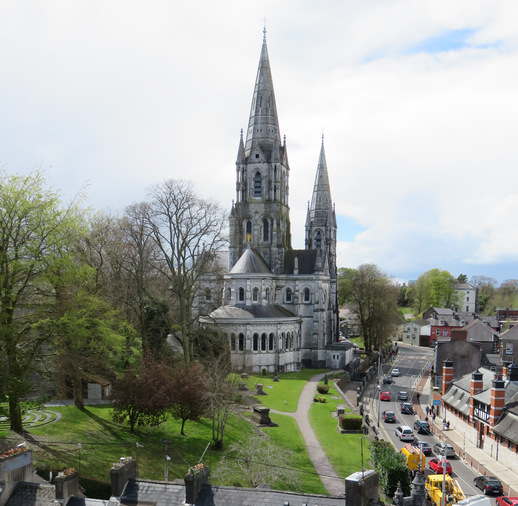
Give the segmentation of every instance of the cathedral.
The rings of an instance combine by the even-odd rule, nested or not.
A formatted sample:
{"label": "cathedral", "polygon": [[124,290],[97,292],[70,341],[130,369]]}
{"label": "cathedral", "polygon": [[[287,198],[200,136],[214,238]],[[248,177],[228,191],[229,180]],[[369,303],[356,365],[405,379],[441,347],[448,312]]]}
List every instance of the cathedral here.
{"label": "cathedral", "polygon": [[318,160],[311,203],[308,208],[305,226],[305,249],[292,249],[290,225],[289,186],[290,167],[288,161],[286,139],[281,138],[266,39],[264,35],[245,140],[241,131],[236,163],[236,193],[229,216],[229,235],[228,268],[223,278],[222,304],[201,320],[203,324],[215,326],[229,338],[233,367],[239,371],[260,372],[264,370],[277,373],[299,370],[303,367],[319,368],[328,367],[335,368],[343,366],[345,352],[339,340],[336,251],[337,229],[335,210],[332,202],[323,139]]}

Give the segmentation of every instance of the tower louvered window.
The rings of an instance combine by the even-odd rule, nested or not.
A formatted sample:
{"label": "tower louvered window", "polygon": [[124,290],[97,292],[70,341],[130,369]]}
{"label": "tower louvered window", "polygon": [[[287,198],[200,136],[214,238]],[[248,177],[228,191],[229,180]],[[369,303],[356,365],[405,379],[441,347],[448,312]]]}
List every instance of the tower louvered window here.
{"label": "tower louvered window", "polygon": [[253,193],[254,197],[261,197],[262,195],[262,180],[261,175],[258,171],[254,176],[253,187]]}

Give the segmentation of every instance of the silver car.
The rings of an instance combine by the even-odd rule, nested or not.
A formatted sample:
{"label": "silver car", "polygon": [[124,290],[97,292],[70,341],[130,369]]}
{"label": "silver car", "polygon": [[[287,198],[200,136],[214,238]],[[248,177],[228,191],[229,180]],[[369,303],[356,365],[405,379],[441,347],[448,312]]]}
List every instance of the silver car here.
{"label": "silver car", "polygon": [[455,452],[453,448],[450,444],[441,442],[434,444],[434,451],[436,455],[444,455],[448,458],[455,458],[456,456]]}

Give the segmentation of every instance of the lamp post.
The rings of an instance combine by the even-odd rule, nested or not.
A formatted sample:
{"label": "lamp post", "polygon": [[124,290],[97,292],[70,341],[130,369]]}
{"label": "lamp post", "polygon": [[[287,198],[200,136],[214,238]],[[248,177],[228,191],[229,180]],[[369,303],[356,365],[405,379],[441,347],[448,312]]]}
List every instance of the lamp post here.
{"label": "lamp post", "polygon": [[446,476],[446,455],[442,455],[442,462],[443,474],[442,491],[441,506],[446,506],[446,499],[445,492],[446,486],[445,488]]}
{"label": "lamp post", "polygon": [[381,353],[382,352],[378,351],[378,419],[377,423],[378,429],[380,426],[381,406],[381,373],[380,375],[381,367]]}

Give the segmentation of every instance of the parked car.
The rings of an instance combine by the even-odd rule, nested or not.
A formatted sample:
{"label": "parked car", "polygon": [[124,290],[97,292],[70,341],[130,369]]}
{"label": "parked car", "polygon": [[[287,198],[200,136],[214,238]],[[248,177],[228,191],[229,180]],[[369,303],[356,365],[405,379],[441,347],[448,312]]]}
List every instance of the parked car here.
{"label": "parked car", "polygon": [[493,493],[500,496],[503,492],[503,488],[501,483],[496,477],[492,476],[479,476],[474,479],[474,485],[482,490],[486,494]]}
{"label": "parked car", "polygon": [[392,384],[393,382],[392,377],[389,375],[388,375],[383,378],[383,384]]}
{"label": "parked car", "polygon": [[504,496],[496,498],[496,502],[497,506],[517,506],[518,504],[518,496]]}
{"label": "parked car", "polygon": [[448,458],[452,458],[456,457],[455,451],[451,445],[447,443],[439,442],[434,445],[434,451],[436,455],[443,455],[447,457]]}
{"label": "parked car", "polygon": [[394,368],[391,373],[391,375],[395,377],[399,377],[401,373],[400,372],[399,368]]}
{"label": "parked car", "polygon": [[394,412],[392,411],[385,411],[384,414],[384,421],[387,423],[395,423],[396,421],[396,417]]}
{"label": "parked car", "polygon": [[396,436],[399,437],[400,441],[413,441],[415,437],[411,427],[403,425],[404,426],[398,426],[395,431]]}
{"label": "parked car", "polygon": [[403,401],[408,401],[409,397],[409,395],[407,391],[402,391],[398,392],[398,400]]}
{"label": "parked car", "polygon": [[426,441],[420,440],[413,440],[415,441],[411,444],[415,447],[422,450],[423,454],[427,456],[431,454],[432,452],[432,448]]}
{"label": "parked car", "polygon": [[414,424],[414,430],[421,434],[429,434],[431,433],[430,426],[428,422],[424,420],[416,420]]}
{"label": "parked car", "polygon": [[383,401],[390,401],[391,399],[391,397],[390,392],[386,391],[384,391],[380,393],[380,400]]}
{"label": "parked car", "polygon": [[[443,474],[444,472],[443,464],[442,459],[435,458],[431,458],[429,462],[429,466],[430,470],[431,470],[437,474]],[[451,475],[452,473],[452,467],[449,461],[447,459],[446,462],[446,473]]]}
{"label": "parked car", "polygon": [[412,404],[408,402],[404,402],[406,403],[401,403],[400,408],[402,414],[413,414],[414,412]]}

